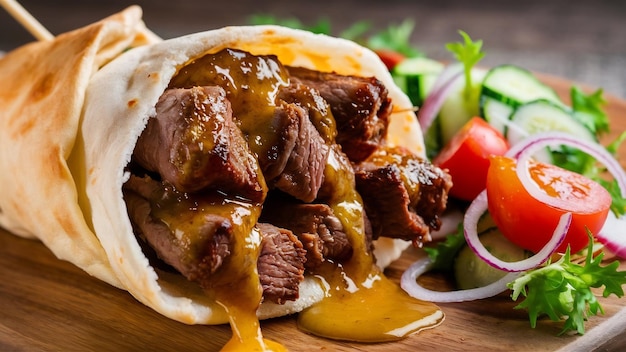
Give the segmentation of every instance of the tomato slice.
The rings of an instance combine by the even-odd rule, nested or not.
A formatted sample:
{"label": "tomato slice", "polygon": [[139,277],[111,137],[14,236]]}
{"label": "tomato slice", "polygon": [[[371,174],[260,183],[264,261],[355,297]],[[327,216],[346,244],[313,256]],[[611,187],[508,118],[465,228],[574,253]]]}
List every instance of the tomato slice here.
{"label": "tomato slice", "polygon": [[453,197],[471,202],[485,187],[489,165],[489,157],[493,155],[503,155],[509,149],[509,145],[500,132],[495,129],[480,117],[472,117],[433,160],[433,163],[447,170],[451,176],[453,185],[449,193]]}
{"label": "tomato slice", "polygon": [[581,175],[550,164],[531,162],[529,168],[531,178],[547,196],[557,198],[559,207],[550,206],[532,197],[526,190],[517,176],[516,170],[517,162],[513,159],[500,156],[491,157],[487,180],[488,209],[497,226],[505,237],[518,246],[536,253],[549,241],[562,213],[569,212],[573,214],[571,226],[565,240],[556,251],[564,252],[569,244],[572,254],[588,246],[587,227],[592,234],[599,232],[605,222],[612,202],[610,194],[599,184]]}
{"label": "tomato slice", "polygon": [[376,49],[375,52],[390,72],[398,64],[405,59],[404,55],[398,52],[392,50],[386,49]]}

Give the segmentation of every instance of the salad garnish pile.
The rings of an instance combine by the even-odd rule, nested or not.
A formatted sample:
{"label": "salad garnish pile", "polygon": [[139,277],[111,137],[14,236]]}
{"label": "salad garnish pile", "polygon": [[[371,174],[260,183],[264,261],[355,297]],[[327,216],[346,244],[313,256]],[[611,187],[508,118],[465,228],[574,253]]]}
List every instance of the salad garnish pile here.
{"label": "salad garnish pile", "polygon": [[[485,69],[477,66],[485,54],[482,41],[473,39],[465,32],[459,31],[463,41],[447,43],[446,47],[455,59],[447,64],[429,58],[409,42],[415,23],[408,20],[376,33],[367,22],[358,22],[338,35],[373,49],[387,66],[395,81],[418,109],[417,117],[424,134],[428,156],[432,162],[449,171],[453,181],[449,206],[451,213],[465,213],[458,228],[424,249],[427,255],[410,266],[402,276],[401,285],[411,296],[434,302],[458,302],[487,298],[509,291],[513,301],[522,300],[514,308],[527,310],[533,329],[540,317],[563,322],[562,334],[571,331],[584,335],[586,319],[604,311],[595,295],[623,297],[626,271],[619,271],[620,260],[607,263],[606,256],[626,258],[626,172],[615,159],[619,146],[626,138],[626,130],[607,146],[600,145],[600,138],[610,130],[602,88],[588,94],[578,87],[572,85],[568,104],[551,88],[526,69],[508,64]],[[445,272],[455,276],[458,290],[445,292],[429,290],[418,283],[418,277],[429,271]],[[277,24],[332,35],[330,21],[323,19],[310,27],[295,19],[282,20],[272,16],[259,15],[251,19],[252,24]]]}

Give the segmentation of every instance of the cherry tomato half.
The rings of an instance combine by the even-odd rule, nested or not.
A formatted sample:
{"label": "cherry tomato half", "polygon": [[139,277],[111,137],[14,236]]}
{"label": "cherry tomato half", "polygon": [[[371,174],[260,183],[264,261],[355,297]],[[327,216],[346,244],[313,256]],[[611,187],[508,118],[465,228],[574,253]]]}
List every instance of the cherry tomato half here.
{"label": "cherry tomato half", "polygon": [[392,50],[384,49],[376,49],[375,52],[386,66],[389,71],[390,71],[399,63],[405,59],[404,55],[398,52]]}
{"label": "cherry tomato half", "polygon": [[451,196],[462,200],[471,201],[485,188],[489,163],[489,156],[494,155],[503,155],[509,149],[509,145],[500,132],[495,129],[480,117],[472,117],[434,159],[433,163],[447,170],[451,176],[453,185],[450,191]]}
{"label": "cherry tomato half", "polygon": [[589,239],[586,228],[593,234],[599,231],[606,220],[611,203],[611,196],[601,185],[579,174],[571,172],[553,165],[533,162],[529,164],[530,175],[533,180],[547,196],[557,198],[563,207],[556,208],[545,204],[531,196],[523,186],[516,173],[516,160],[499,156],[492,157],[487,178],[487,194],[489,211],[496,224],[505,237],[518,246],[536,253],[549,241],[561,215],[571,211],[573,215],[569,231],[564,241],[556,251],[564,253],[569,243],[572,254],[586,247]]}

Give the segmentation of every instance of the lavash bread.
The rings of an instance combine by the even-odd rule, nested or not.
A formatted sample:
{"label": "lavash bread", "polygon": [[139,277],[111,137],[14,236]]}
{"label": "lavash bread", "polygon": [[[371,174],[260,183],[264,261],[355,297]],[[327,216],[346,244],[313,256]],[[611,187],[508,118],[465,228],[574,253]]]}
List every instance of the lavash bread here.
{"label": "lavash bread", "polygon": [[81,169],[83,165],[75,164],[72,158],[73,147],[77,138],[87,85],[94,73],[102,66],[128,48],[157,40],[141,21],[141,8],[131,7],[124,11],[86,27],[63,34],[50,41],[33,42],[6,54],[0,61],[0,226],[19,236],[39,239],[59,258],[73,263],[93,276],[119,287],[121,283],[111,269],[108,259],[90,225],[90,214],[79,203],[79,192],[85,188],[77,183],[75,170]]}
{"label": "lavash bread", "polygon": [[[21,236],[40,238],[59,258],[67,260],[102,280],[126,290],[141,302],[168,317],[189,324],[219,324],[228,322],[227,314],[194,284],[179,275],[159,271],[151,266],[135,238],[122,194],[122,185],[130,176],[125,170],[137,141],[149,118],[155,116],[155,104],[180,66],[194,58],[226,48],[236,48],[258,55],[274,54],[283,64],[349,75],[375,76],[387,86],[394,105],[387,141],[392,145],[401,145],[420,155],[424,155],[422,135],[409,100],[394,83],[385,66],[373,52],[349,41],[276,26],[229,27],[159,42],[143,26],[138,9],[134,7],[99,23],[59,37],[52,43],[37,43],[9,54],[0,64],[0,81],[17,83],[13,88],[0,87],[1,110],[0,187],[12,189],[0,194],[0,225]],[[306,278],[300,288],[300,299],[283,305],[263,303],[257,313],[261,319],[298,312],[323,298],[324,290],[316,279]],[[407,241],[380,239],[375,253],[379,266],[385,267],[410,245]],[[120,55],[121,50],[132,46],[139,39],[156,43],[133,48]],[[19,67],[30,61],[29,67]]]}

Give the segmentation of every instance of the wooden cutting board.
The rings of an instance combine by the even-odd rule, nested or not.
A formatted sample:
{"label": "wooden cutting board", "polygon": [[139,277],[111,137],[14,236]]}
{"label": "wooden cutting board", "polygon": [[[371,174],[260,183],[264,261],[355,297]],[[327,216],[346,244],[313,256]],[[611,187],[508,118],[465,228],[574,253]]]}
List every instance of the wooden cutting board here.
{"label": "wooden cutting board", "polygon": [[[145,307],[128,294],[91,277],[69,263],[56,259],[48,249],[39,242],[20,238],[0,229],[0,351],[218,351],[230,337],[230,326],[189,326],[170,320]],[[617,351],[626,346],[626,300],[613,297],[599,299],[604,308],[605,315],[591,317],[586,325],[587,333],[582,336],[573,335],[557,336],[563,325],[546,320],[539,321],[537,328],[531,330],[526,312],[512,309],[515,303],[505,294],[481,301],[440,305],[446,317],[441,325],[397,342],[378,344],[366,344],[332,341],[305,334],[297,329],[295,316],[286,317],[262,322],[265,337],[281,342],[291,351],[429,351],[433,350],[450,351],[460,350],[517,351],[589,350]],[[609,96],[608,112],[611,118],[613,131],[607,141],[626,128],[626,102]],[[409,250],[386,271],[388,276],[398,281],[402,272],[419,254],[414,250]],[[571,82],[551,77],[542,77],[565,97],[568,93]],[[620,152],[623,166],[626,159],[626,151],[623,147]],[[626,263],[622,263],[622,270],[626,270]]]}

